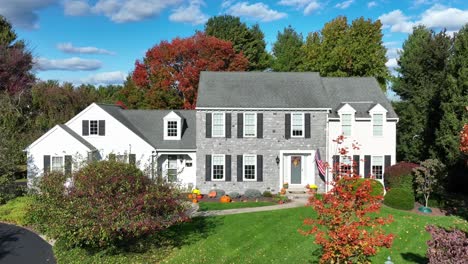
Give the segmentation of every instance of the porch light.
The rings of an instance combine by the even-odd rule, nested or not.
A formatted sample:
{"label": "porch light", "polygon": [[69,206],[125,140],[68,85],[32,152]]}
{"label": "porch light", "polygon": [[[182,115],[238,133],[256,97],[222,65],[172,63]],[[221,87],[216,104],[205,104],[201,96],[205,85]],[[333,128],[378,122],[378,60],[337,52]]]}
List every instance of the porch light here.
{"label": "porch light", "polygon": [[280,159],[277,155],[276,160],[276,164],[279,165],[280,161]]}

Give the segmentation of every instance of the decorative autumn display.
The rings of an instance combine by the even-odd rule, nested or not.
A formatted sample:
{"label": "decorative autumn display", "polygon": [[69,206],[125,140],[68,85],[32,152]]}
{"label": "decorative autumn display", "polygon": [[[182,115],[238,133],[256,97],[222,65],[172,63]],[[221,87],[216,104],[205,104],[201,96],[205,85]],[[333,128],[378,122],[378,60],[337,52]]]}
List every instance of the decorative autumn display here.
{"label": "decorative autumn display", "polygon": [[[381,226],[392,222],[392,217],[375,217],[375,213],[378,213],[380,209],[382,196],[377,196],[371,195],[372,188],[370,181],[365,181],[357,187],[354,183],[361,177],[357,174],[332,170],[336,176],[331,183],[332,189],[321,198],[314,196],[309,197],[309,204],[317,213],[318,219],[309,218],[304,220],[304,226],[312,226],[312,228],[300,231],[305,235],[315,235],[315,243],[322,247],[322,255],[319,263],[370,263],[370,257],[376,254],[379,247],[390,247],[394,238],[394,234],[385,234]],[[337,143],[339,151],[342,155],[348,156],[348,149],[342,145],[345,140],[341,136],[333,142]],[[353,150],[357,151],[357,145],[353,144]],[[334,168],[340,168],[339,164],[334,164]]]}
{"label": "decorative autumn display", "polygon": [[193,199],[192,202],[194,203],[198,203],[198,200],[197,199]]}
{"label": "decorative autumn display", "polygon": [[189,193],[191,194],[188,194],[188,199],[193,199],[193,194]]}
{"label": "decorative autumn display", "polygon": [[215,198],[217,194],[217,192],[215,191],[210,191],[208,195],[209,198]]}
{"label": "decorative autumn display", "polygon": [[286,193],[286,189],[285,188],[281,188],[280,193],[281,195],[285,195]]}
{"label": "decorative autumn display", "polygon": [[192,190],[192,193],[196,195],[200,195],[201,193],[201,191],[197,188],[196,188]]}
{"label": "decorative autumn display", "polygon": [[201,194],[199,194],[197,195],[196,196],[197,199],[202,199],[203,197],[203,195]]}
{"label": "decorative autumn display", "polygon": [[223,195],[220,199],[220,202],[223,203],[229,203],[231,202],[231,198],[227,195]]}
{"label": "decorative autumn display", "polygon": [[283,185],[284,190],[285,189],[288,189],[289,185],[286,181]]}

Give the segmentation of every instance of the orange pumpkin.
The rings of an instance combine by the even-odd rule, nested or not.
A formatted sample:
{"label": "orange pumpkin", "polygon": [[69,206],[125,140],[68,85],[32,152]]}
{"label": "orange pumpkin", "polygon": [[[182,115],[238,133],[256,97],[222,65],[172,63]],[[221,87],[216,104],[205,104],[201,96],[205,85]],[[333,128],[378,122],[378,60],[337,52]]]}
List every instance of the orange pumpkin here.
{"label": "orange pumpkin", "polygon": [[220,199],[220,202],[223,203],[229,203],[231,202],[231,198],[227,195],[223,195]]}
{"label": "orange pumpkin", "polygon": [[194,203],[198,203],[198,200],[197,199],[193,199],[192,202]]}
{"label": "orange pumpkin", "polygon": [[188,199],[193,199],[193,195],[192,194],[188,194]]}
{"label": "orange pumpkin", "polygon": [[211,198],[215,198],[217,194],[216,191],[211,191],[210,193],[209,191],[208,197]]}

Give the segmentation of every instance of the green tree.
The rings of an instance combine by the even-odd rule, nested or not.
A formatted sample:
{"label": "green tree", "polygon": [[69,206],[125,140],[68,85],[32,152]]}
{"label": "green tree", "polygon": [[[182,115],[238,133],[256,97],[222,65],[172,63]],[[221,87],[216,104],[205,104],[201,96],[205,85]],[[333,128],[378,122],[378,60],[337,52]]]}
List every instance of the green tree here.
{"label": "green tree", "polygon": [[243,52],[244,56],[249,60],[249,70],[253,71],[266,69],[270,63],[270,56],[266,51],[266,44],[264,40],[264,35],[258,24],[256,24],[249,28],[245,23],[241,22],[239,17],[228,15],[223,15],[219,16],[215,16],[211,18],[206,22],[204,31],[207,35],[232,42],[234,48],[236,52]]}
{"label": "green tree", "polygon": [[277,39],[272,48],[274,59],[272,65],[272,69],[279,72],[282,71],[284,72],[299,71],[301,70],[303,62],[303,53],[302,49],[303,43],[303,39],[302,34],[297,33],[291,26],[289,26],[282,31],[284,32],[278,32]]}
{"label": "green tree", "polygon": [[32,55],[22,40],[17,40],[17,36],[9,22],[4,17],[0,15],[0,91],[6,91],[10,94],[20,93],[18,92],[28,91],[35,78],[31,71],[33,66]]}
{"label": "green tree", "polygon": [[455,35],[452,56],[449,63],[449,67],[448,84],[446,88],[440,92],[440,112],[441,118],[435,134],[436,138],[436,153],[444,162],[447,166],[451,166],[461,159],[461,153],[458,151],[459,147],[459,133],[462,129],[464,124],[468,123],[468,116],[465,108],[468,104],[468,23]]}
{"label": "green tree", "polygon": [[416,162],[432,157],[436,157],[435,140],[436,142],[435,130],[439,125],[441,117],[440,111],[441,99],[441,92],[447,89],[447,72],[452,43],[450,37],[446,35],[444,31],[437,33],[422,26],[414,28],[413,32],[404,43],[396,69],[398,76],[394,81],[392,89],[401,97],[402,102],[398,103],[396,109],[400,119],[397,130],[397,152],[400,160],[404,160]]}
{"label": "green tree", "polygon": [[389,72],[385,64],[387,60],[385,55],[386,51],[382,41],[383,34],[381,29],[382,25],[380,21],[367,20],[362,17],[356,19],[349,25],[346,17],[341,16],[325,24],[321,31],[310,33],[307,38],[303,49],[305,56],[303,69],[307,71],[318,71],[323,76],[337,76],[341,77],[356,76],[371,76],[376,77],[383,90],[386,90],[386,83],[389,79]]}

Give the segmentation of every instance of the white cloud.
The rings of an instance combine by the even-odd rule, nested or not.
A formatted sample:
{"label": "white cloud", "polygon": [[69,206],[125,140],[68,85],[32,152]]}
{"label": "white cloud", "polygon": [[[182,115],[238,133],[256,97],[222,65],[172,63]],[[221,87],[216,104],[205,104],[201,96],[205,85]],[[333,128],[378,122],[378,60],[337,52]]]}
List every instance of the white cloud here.
{"label": "white cloud", "polygon": [[247,2],[240,2],[233,5],[228,8],[227,13],[228,13],[234,16],[245,17],[250,19],[257,20],[264,22],[267,22],[281,19],[287,17],[287,13],[279,12],[269,8],[269,6],[263,3],[258,3],[250,4]]}
{"label": "white cloud", "polygon": [[56,3],[59,0],[15,0],[0,0],[0,14],[7,18],[14,26],[26,29],[37,29],[39,26],[38,22],[39,18],[37,14],[37,11],[43,8],[45,8]]}
{"label": "white cloud", "polygon": [[73,46],[73,44],[69,42],[67,43],[61,43],[57,44],[57,49],[58,49],[66,53],[88,54],[98,54],[115,55],[115,52],[108,51],[108,50],[90,46],[84,47],[79,47]]}
{"label": "white cloud", "polygon": [[41,71],[55,70],[76,71],[88,71],[100,69],[102,65],[101,61],[92,59],[83,59],[78,57],[74,57],[66,59],[49,59],[40,57],[35,59],[34,58],[35,69]]}
{"label": "white cloud", "polygon": [[121,71],[113,71],[111,72],[103,72],[91,75],[81,80],[82,83],[88,83],[96,85],[120,84],[121,84],[126,80],[127,74]]}
{"label": "white cloud", "polygon": [[303,10],[304,15],[307,15],[320,8],[322,6],[321,5],[318,1],[314,0],[282,0],[278,2],[279,5],[288,6],[294,7],[294,8]]}
{"label": "white cloud", "polygon": [[398,66],[397,60],[396,58],[392,58],[388,60],[385,65],[387,65],[385,66],[391,69],[393,69]]}
{"label": "white cloud", "polygon": [[63,3],[64,9],[64,11],[65,15],[72,16],[80,16],[84,15],[89,14],[90,10],[90,6],[86,0],[67,0]]}
{"label": "white cloud", "polygon": [[192,0],[188,6],[182,6],[174,10],[174,12],[169,16],[169,20],[176,22],[190,23],[194,25],[201,24],[205,23],[208,19],[208,16],[201,11],[201,5],[204,5],[204,2],[199,0]]}
{"label": "white cloud", "polygon": [[368,2],[367,7],[370,8],[374,7],[378,5],[376,1],[370,1],[372,2]]}
{"label": "white cloud", "polygon": [[386,14],[381,15],[378,19],[382,22],[384,28],[390,28],[391,32],[398,32],[411,33],[412,29],[415,24],[415,23],[410,21],[410,18],[405,16],[401,11],[402,10],[395,10],[391,12]]}
{"label": "white cloud", "polygon": [[74,2],[67,4],[65,1],[64,10],[65,14],[70,15],[84,15],[92,13],[99,15],[104,15],[114,22],[121,23],[139,21],[159,15],[163,11],[168,8],[175,7],[183,3],[184,0],[97,0],[94,5],[89,5],[87,0],[68,0],[68,2]]}
{"label": "white cloud", "polygon": [[411,18],[406,16],[399,10],[395,10],[389,13],[381,15],[379,18],[383,24],[385,28],[390,28],[391,32],[396,32],[411,33],[414,26],[421,24],[433,29],[441,29],[445,28],[450,32],[456,31],[468,22],[468,10],[462,10],[460,9],[447,7],[442,5],[437,4],[426,10],[419,16],[419,20],[411,20]]}
{"label": "white cloud", "polygon": [[338,8],[342,9],[346,9],[355,1],[353,0],[347,0],[336,4],[335,7]]}

